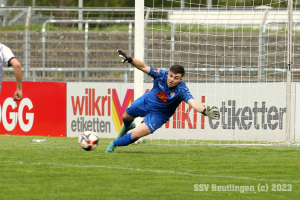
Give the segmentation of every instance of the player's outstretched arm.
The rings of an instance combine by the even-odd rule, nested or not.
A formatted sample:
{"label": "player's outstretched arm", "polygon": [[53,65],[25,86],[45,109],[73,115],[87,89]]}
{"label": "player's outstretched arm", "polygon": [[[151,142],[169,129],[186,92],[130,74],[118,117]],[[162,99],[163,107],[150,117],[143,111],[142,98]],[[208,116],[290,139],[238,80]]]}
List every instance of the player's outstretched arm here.
{"label": "player's outstretched arm", "polygon": [[22,70],[21,65],[17,59],[16,58],[12,58],[10,61],[10,65],[13,66],[14,70],[14,72],[17,84],[17,88],[14,94],[14,100],[17,101],[21,99],[22,99]]}
{"label": "player's outstretched arm", "polygon": [[210,106],[205,107],[202,103],[195,101],[197,100],[191,99],[187,101],[188,105],[192,107],[192,108],[206,116],[207,116],[213,119],[219,119],[220,114],[218,110],[216,109],[210,109]]}
{"label": "player's outstretched arm", "polygon": [[121,50],[117,50],[119,54],[119,58],[120,56],[123,60],[122,61],[123,63],[127,62],[131,64],[131,65],[144,72],[148,74],[150,71],[150,66],[147,65],[143,62],[139,60],[132,58],[128,55],[122,51]]}

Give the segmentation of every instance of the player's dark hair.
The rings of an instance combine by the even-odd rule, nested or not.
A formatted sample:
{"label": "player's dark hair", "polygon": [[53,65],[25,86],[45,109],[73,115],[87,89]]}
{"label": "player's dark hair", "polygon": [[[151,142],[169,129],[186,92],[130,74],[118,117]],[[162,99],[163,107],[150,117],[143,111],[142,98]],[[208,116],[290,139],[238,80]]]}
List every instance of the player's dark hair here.
{"label": "player's dark hair", "polygon": [[179,73],[183,76],[182,77],[184,76],[185,72],[184,67],[180,65],[173,65],[172,67],[171,65],[170,71],[171,71],[176,74]]}

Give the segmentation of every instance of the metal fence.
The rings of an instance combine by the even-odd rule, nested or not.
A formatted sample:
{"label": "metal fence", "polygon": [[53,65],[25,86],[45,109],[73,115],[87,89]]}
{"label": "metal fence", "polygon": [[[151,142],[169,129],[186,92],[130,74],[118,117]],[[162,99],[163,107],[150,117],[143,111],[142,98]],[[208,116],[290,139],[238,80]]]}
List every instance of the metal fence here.
{"label": "metal fence", "polygon": [[[24,80],[39,81],[104,81],[133,82],[133,70],[130,66],[121,63],[116,50],[121,49],[133,56],[134,29],[134,8],[63,8],[21,7],[7,8],[0,8],[1,30],[0,35],[2,43],[10,47],[23,66]],[[211,27],[201,32],[193,31],[193,25],[177,24],[168,18],[168,10],[148,10],[145,32],[145,62],[149,65],[162,68],[169,68],[172,64],[177,63],[184,65],[190,74],[189,81],[203,81],[207,82],[224,81],[252,82],[281,81],[285,79],[286,68],[285,63],[287,34],[285,29],[273,32],[271,27],[279,24],[287,24],[283,21],[273,21],[272,23],[254,24],[258,27],[263,24],[259,30],[238,30],[233,33],[224,31],[210,31]],[[300,81],[299,68],[300,62],[297,55],[300,55],[299,36],[295,31],[294,36],[294,58],[293,81]],[[12,69],[4,68],[4,77],[8,80],[13,78]],[[78,19],[81,11],[83,19]],[[300,24],[295,20],[295,27]]]}

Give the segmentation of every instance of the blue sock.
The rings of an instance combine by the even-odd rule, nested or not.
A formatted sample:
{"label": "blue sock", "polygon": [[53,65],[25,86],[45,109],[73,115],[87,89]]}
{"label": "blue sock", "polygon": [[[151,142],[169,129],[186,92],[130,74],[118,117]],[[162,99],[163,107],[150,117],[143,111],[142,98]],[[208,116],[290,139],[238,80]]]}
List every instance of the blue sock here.
{"label": "blue sock", "polygon": [[124,125],[126,128],[130,126],[133,121],[134,120],[128,121],[127,121],[123,119]]}
{"label": "blue sock", "polygon": [[131,138],[131,134],[133,133],[128,133],[130,134],[127,134],[117,140],[113,141],[114,145],[117,146],[126,146],[130,144],[135,142],[137,140],[132,140]]}

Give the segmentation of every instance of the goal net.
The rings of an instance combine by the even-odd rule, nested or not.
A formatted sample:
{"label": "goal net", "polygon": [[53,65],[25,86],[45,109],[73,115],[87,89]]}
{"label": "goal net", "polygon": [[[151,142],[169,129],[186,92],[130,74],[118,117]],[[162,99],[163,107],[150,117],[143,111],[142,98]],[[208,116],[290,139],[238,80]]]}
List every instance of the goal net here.
{"label": "goal net", "polygon": [[[212,3],[197,0],[173,1],[165,0],[160,3],[153,1],[152,5],[145,5],[145,34],[144,59],[147,64],[156,68],[168,69],[174,64],[179,64],[185,67],[186,73],[183,79],[187,84],[194,98],[205,105],[220,110],[220,120],[212,120],[196,112],[183,102],[177,109],[173,117],[154,134],[147,139],[157,139],[161,142],[189,143],[194,144],[206,143],[211,144],[261,144],[298,143],[300,139],[299,108],[300,99],[299,70],[299,58],[300,48],[297,44],[299,40],[300,16],[298,9],[300,5],[296,0],[288,9],[288,1],[267,1],[258,6],[255,1],[216,1]],[[145,77],[144,88],[151,89],[152,77]],[[291,81],[288,74],[290,66]]]}

